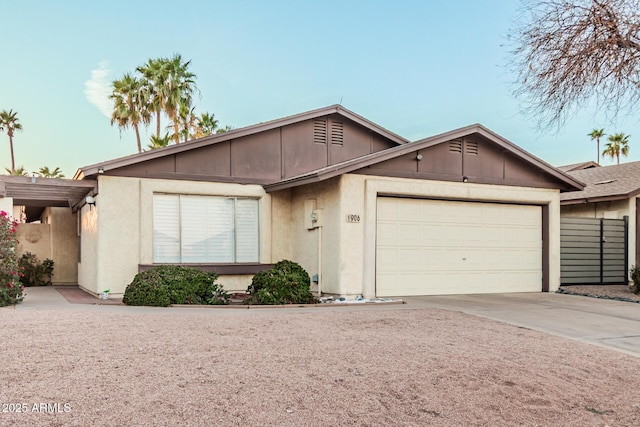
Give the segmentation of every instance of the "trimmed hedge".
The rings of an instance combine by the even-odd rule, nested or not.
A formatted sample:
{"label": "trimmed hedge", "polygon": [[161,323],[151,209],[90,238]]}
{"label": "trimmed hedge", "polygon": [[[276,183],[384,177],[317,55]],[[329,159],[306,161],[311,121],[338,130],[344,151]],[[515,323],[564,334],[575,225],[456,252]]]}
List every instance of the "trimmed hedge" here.
{"label": "trimmed hedge", "polygon": [[247,291],[251,296],[245,302],[245,304],[279,305],[284,304],[312,304],[318,302],[310,291],[310,278],[308,274],[299,264],[288,260],[284,260],[277,263],[272,269],[258,273],[253,277],[252,282]]}
{"label": "trimmed hedge", "polygon": [[213,305],[228,304],[230,296],[216,281],[218,276],[215,272],[207,272],[194,268],[181,266],[161,265],[150,269],[136,275],[131,283],[127,286],[123,298],[123,303],[136,306],[168,306],[172,304],[190,304]]}

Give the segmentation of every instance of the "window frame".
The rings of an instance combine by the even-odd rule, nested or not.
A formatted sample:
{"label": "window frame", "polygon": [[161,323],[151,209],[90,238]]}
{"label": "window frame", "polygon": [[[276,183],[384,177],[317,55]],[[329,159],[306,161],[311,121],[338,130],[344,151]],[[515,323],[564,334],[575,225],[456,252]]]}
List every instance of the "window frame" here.
{"label": "window frame", "polygon": [[[260,198],[247,196],[232,196],[212,195],[154,192],[152,196],[152,230],[153,234],[152,249],[152,264],[184,264],[189,265],[218,264],[222,265],[245,264],[256,264],[260,262],[261,231],[260,226]],[[184,203],[185,199],[192,203],[198,199],[207,199],[231,200],[230,217],[225,218],[224,222],[229,221],[230,227],[227,232],[231,232],[231,239],[229,243],[231,247],[231,255],[230,260],[212,260],[205,247],[204,260],[193,261],[185,261],[186,256],[184,252],[185,239],[184,230],[185,226],[184,221],[191,219],[184,214]],[[177,199],[177,206],[175,206],[173,221],[177,221],[177,254],[170,261],[167,255],[162,256],[158,255],[158,249],[162,246],[157,246],[157,214],[157,196],[171,197]],[[238,232],[238,217],[240,213],[238,207],[238,201],[251,201],[255,202],[250,213],[256,217],[252,222],[251,227]],[[238,241],[249,229],[249,233],[255,233],[253,247],[248,248],[250,252],[255,251],[255,258],[248,258],[251,260],[236,261],[243,256],[240,251],[244,248]],[[210,207],[204,206],[205,210]]]}

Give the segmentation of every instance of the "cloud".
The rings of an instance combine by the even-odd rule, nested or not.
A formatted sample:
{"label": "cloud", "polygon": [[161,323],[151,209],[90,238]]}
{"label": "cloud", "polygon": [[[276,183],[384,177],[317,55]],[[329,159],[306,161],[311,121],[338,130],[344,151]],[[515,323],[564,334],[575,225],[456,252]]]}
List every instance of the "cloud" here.
{"label": "cloud", "polygon": [[97,69],[91,70],[91,78],[85,82],[85,86],[84,93],[88,101],[99,109],[106,117],[110,118],[113,108],[112,102],[109,98],[111,91],[110,71],[108,68],[108,61],[105,60],[100,62]]}

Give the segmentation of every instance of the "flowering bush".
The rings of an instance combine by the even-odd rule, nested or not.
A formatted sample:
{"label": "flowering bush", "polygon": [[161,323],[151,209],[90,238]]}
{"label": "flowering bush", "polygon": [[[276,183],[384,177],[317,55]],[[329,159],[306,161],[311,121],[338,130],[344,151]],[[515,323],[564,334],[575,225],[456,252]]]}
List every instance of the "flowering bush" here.
{"label": "flowering bush", "polygon": [[11,218],[5,211],[0,211],[0,307],[15,304],[22,301],[23,297],[23,287],[20,281],[22,274],[19,265],[17,253],[17,246],[18,242],[16,238],[17,222]]}

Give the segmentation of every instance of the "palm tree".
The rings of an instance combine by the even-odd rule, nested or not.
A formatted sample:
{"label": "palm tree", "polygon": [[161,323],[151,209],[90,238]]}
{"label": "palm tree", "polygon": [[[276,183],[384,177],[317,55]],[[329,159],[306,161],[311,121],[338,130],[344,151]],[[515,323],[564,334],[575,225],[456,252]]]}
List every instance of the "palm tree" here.
{"label": "palm tree", "polygon": [[0,112],[0,131],[6,130],[8,135],[10,144],[11,160],[11,171],[15,171],[15,163],[13,145],[13,139],[14,131],[18,130],[22,130],[22,125],[18,122],[17,113],[12,110],[8,111],[4,110]]}
{"label": "palm tree", "polygon": [[110,97],[114,102],[114,107],[111,118],[111,125],[116,123],[121,131],[131,126],[135,129],[138,152],[142,152],[142,150],[139,127],[141,123],[146,125],[150,123],[151,114],[148,109],[149,97],[146,85],[139,79],[127,73],[119,80],[113,81],[113,91]]}
{"label": "palm tree", "polygon": [[621,153],[625,158],[628,154],[629,150],[628,142],[629,142],[630,135],[626,135],[623,133],[617,133],[608,137],[609,142],[605,145],[605,149],[602,151],[603,156],[609,156],[612,160],[615,156],[618,166],[620,163],[619,157]]}
{"label": "palm tree", "polygon": [[165,112],[171,121],[174,129],[173,137],[176,143],[180,142],[179,118],[181,104],[185,105],[187,109],[191,109],[192,95],[197,89],[195,82],[196,75],[188,71],[189,61],[183,63],[181,55],[176,54],[171,58],[149,59],[146,64],[136,69],[145,77],[149,84],[151,96],[150,110],[156,114],[156,137],[160,139],[160,113]]}
{"label": "palm tree", "polygon": [[164,136],[159,138],[154,135],[153,134],[150,138],[150,144],[147,145],[148,150],[152,150],[165,147],[168,146],[171,141],[171,137],[167,132]]}
{"label": "palm tree", "polygon": [[[182,137],[185,142],[189,140],[197,137],[198,131],[197,120],[198,122],[198,116],[196,116],[194,112],[195,108],[190,108],[186,104],[182,103],[180,105],[178,117],[179,133],[180,137]],[[171,138],[176,138],[173,134]],[[174,123],[170,124],[173,128]]]}
{"label": "palm tree", "polygon": [[230,131],[234,129],[232,126],[226,125],[225,126],[216,130],[216,134],[219,134],[224,133]]}
{"label": "palm tree", "polygon": [[180,55],[176,54],[167,64],[168,76],[163,92],[165,97],[165,112],[172,121],[174,128],[174,141],[179,144],[179,122],[178,118],[181,106],[185,108],[190,109],[192,102],[192,97],[195,86],[195,80],[196,75],[188,71],[189,61],[183,63]]}
{"label": "palm tree", "polygon": [[164,101],[162,98],[160,88],[164,86],[167,78],[166,68],[162,58],[156,59],[149,59],[145,65],[136,68],[136,70],[144,76],[144,83],[147,89],[149,95],[148,104],[148,110],[156,115],[156,138],[160,138],[160,134],[161,126],[160,119],[164,106]]}
{"label": "palm tree", "polygon": [[28,172],[25,170],[24,166],[21,166],[16,169],[17,168],[8,169],[10,168],[5,168],[5,172],[6,171],[8,175],[19,176],[28,176]]}
{"label": "palm tree", "polygon": [[206,112],[200,115],[197,122],[197,127],[196,138],[200,138],[209,135],[214,134],[218,128],[219,122],[214,118],[214,114],[210,114]]}
{"label": "palm tree", "polygon": [[33,172],[36,174],[41,177],[48,178],[64,178],[65,176],[62,172],[62,170],[58,167],[52,170],[49,167],[45,166],[40,168],[38,172]]}
{"label": "palm tree", "polygon": [[605,135],[604,130],[605,129],[595,129],[590,133],[587,135],[591,137],[591,140],[597,139],[597,162],[599,165],[600,161],[600,138],[604,136]]}

